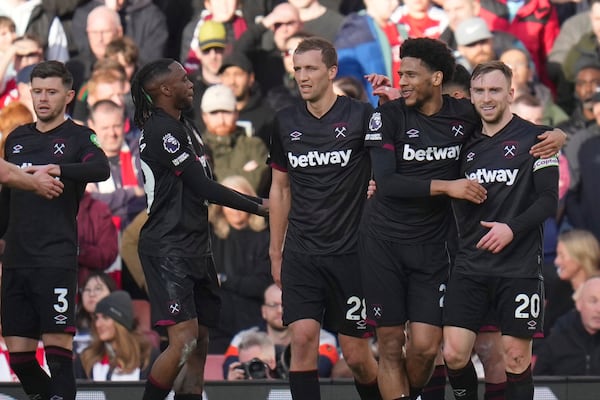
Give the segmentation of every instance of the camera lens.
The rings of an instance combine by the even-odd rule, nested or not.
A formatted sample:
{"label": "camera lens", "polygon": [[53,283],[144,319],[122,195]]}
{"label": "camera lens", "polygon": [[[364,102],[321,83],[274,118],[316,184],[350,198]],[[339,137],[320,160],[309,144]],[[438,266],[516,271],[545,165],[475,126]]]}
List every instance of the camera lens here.
{"label": "camera lens", "polygon": [[267,372],[267,367],[259,358],[253,359],[245,365],[247,374],[251,379],[265,379],[268,377]]}

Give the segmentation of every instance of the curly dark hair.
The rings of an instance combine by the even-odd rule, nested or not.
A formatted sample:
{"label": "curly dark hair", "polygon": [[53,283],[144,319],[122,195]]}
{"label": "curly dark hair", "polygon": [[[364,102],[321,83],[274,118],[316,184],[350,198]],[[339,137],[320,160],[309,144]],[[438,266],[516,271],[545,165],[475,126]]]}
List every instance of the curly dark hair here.
{"label": "curly dark hair", "polygon": [[445,83],[452,78],[455,68],[455,59],[450,48],[443,42],[439,40],[428,38],[416,38],[412,39],[408,39],[400,46],[400,58],[409,57],[420,59],[432,72],[437,71],[441,71],[443,75],[443,79],[442,83]]}
{"label": "curly dark hair", "polygon": [[151,93],[148,86],[156,80],[170,73],[170,66],[177,61],[173,59],[166,58],[156,60],[143,66],[133,77],[131,85],[131,95],[135,108],[134,123],[142,130],[146,121],[154,111],[154,97],[155,93]]}

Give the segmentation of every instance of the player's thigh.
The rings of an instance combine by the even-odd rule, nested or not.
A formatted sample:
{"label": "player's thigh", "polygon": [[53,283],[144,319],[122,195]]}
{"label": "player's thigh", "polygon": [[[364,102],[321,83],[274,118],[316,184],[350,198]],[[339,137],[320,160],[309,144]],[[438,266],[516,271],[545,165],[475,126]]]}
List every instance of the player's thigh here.
{"label": "player's thigh", "polygon": [[405,324],[408,318],[406,307],[407,283],[407,278],[402,261],[400,246],[396,243],[375,238],[361,232],[359,242],[359,248],[362,282],[366,301],[367,319],[373,326],[397,326]]}
{"label": "player's thigh", "polygon": [[325,289],[326,285],[322,269],[319,266],[319,260],[317,256],[288,250],[284,250],[281,275],[282,289],[283,317],[284,324],[287,325],[295,321],[305,319],[313,319],[321,323],[327,300]]}
{"label": "player's thigh", "polygon": [[408,245],[402,246],[402,255],[406,269],[408,280],[407,300],[408,306],[408,317],[411,322],[419,322],[440,327],[442,326],[442,314],[444,303],[444,297],[448,281],[450,263],[446,243],[437,243],[435,244]]}
{"label": "player's thigh", "polygon": [[40,330],[40,325],[37,316],[35,302],[31,295],[31,292],[28,284],[29,278],[27,273],[20,269],[4,269],[2,272],[1,287],[1,308],[2,332],[3,336],[38,337]]}
{"label": "player's thigh", "polygon": [[352,337],[361,337],[372,336],[374,332],[372,326],[367,325],[366,318],[365,298],[361,278],[361,266],[359,257],[357,253],[329,256],[321,257],[321,268],[324,272],[323,274],[326,287],[327,301],[323,324],[325,328],[331,331]]}
{"label": "player's thigh", "polygon": [[443,321],[443,326],[454,326],[470,330],[476,333],[482,325],[490,307],[490,291],[488,279],[484,277],[468,275],[460,272],[453,271],[449,279],[444,298]]}
{"label": "player's thigh", "polygon": [[[152,313],[152,319],[155,325],[166,326],[198,318],[198,309],[203,307],[196,304],[202,302],[197,296],[196,291],[201,292],[198,286],[204,284],[208,286],[216,284],[216,275],[214,283],[210,281],[205,271],[207,267],[207,257],[190,258],[174,257],[157,257],[140,254],[148,289]],[[207,308],[206,312],[213,314],[212,321],[204,321],[203,325],[218,320],[218,309],[214,309],[219,304],[218,297],[203,305]],[[207,279],[203,282],[199,282],[198,274],[204,274]]]}
{"label": "player's thigh", "polygon": [[496,294],[495,298],[497,303],[496,308],[498,315],[501,330],[503,335],[513,336],[519,338],[531,338],[543,331],[544,305],[544,295],[543,280],[536,278],[499,278],[497,284]]}

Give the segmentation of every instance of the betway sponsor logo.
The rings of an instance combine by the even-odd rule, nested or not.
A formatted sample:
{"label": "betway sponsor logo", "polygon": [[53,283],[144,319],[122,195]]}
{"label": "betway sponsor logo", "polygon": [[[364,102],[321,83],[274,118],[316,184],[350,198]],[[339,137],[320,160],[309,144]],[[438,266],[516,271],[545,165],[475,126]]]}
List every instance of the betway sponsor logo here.
{"label": "betway sponsor logo", "polygon": [[288,151],[288,156],[289,162],[292,168],[300,167],[303,168],[311,166],[318,166],[340,164],[342,168],[348,164],[352,152],[351,148],[347,150],[325,152],[311,151],[306,154],[295,155]]}
{"label": "betway sponsor logo", "polygon": [[413,149],[410,144],[405,144],[403,151],[403,159],[409,161],[415,160],[418,161],[431,161],[451,159],[459,160],[460,152],[460,145],[458,145],[447,147],[428,147],[424,149]]}
{"label": "betway sponsor logo", "polygon": [[514,183],[517,176],[519,170],[517,169],[509,170],[511,169],[503,169],[489,170],[484,168],[480,168],[474,172],[465,174],[466,177],[471,180],[476,180],[480,183],[504,183],[508,186],[512,186]]}

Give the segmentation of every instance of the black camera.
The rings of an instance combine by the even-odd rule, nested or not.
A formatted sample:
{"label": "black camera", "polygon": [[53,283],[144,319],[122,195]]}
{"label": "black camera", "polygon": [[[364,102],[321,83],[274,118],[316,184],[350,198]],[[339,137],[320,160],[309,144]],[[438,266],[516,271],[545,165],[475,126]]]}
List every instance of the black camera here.
{"label": "black camera", "polygon": [[267,379],[269,376],[269,369],[267,365],[263,361],[258,358],[253,358],[253,359],[236,367],[236,369],[244,370],[244,379]]}

